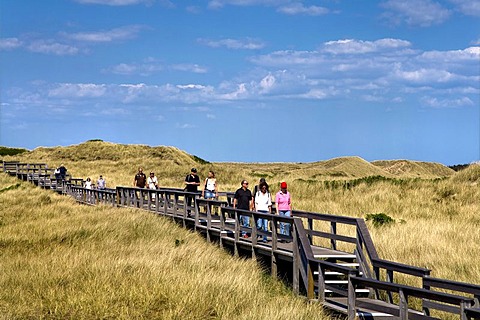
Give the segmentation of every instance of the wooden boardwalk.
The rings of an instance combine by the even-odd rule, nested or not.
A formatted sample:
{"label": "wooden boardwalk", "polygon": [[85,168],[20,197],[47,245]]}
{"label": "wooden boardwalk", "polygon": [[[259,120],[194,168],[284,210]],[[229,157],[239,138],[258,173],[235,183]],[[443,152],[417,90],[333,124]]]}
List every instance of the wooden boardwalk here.
{"label": "wooden boardwalk", "polygon": [[[293,217],[288,217],[241,210],[231,207],[232,193],[222,193],[223,201],[201,199],[198,194],[186,192],[182,189],[164,188],[153,190],[118,186],[114,189],[94,190],[82,188],[83,180],[69,177],[61,181],[56,180],[46,164],[27,164],[16,162],[2,162],[2,170],[21,179],[75,198],[78,202],[88,205],[110,205],[116,207],[134,207],[167,217],[179,224],[203,234],[207,240],[215,243],[236,255],[256,259],[274,275],[290,282],[294,291],[313,301],[317,301],[333,312],[349,319],[437,319],[435,310],[458,315],[461,320],[480,319],[480,285],[471,284],[430,277],[430,270],[380,259],[377,253],[363,219],[299,211],[293,211]],[[249,217],[252,224],[259,219],[267,219],[269,226],[268,231],[259,230],[255,227],[241,225],[241,217]],[[403,285],[395,282],[399,274],[418,279],[422,286],[416,287]],[[280,223],[290,224],[291,234],[280,234]],[[421,306],[415,309],[409,297],[421,301]],[[192,206],[187,206],[186,197],[194,198]],[[268,242],[261,241],[265,235]],[[242,237],[242,233],[247,233],[247,237]]]}

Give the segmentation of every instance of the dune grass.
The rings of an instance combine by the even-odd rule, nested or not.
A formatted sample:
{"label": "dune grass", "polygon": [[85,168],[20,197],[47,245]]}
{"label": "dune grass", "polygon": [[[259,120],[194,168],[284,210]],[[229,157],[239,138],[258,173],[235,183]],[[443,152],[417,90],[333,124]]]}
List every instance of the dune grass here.
{"label": "dune grass", "polygon": [[19,181],[1,174],[0,182],[0,202],[0,319],[259,319],[329,319],[318,304],[307,303],[304,299],[296,296],[280,282],[264,274],[254,261],[235,258],[213,245],[206,242],[201,236],[177,226],[169,220],[140,210],[114,208],[106,206],[90,207],[77,205],[72,199],[60,196],[24,183],[12,189]]}
{"label": "dune grass", "polygon": [[[432,269],[432,276],[471,283],[480,284],[480,266],[478,259],[480,252],[480,165],[473,165],[457,173],[439,164],[399,161],[381,161],[371,164],[357,157],[339,158],[317,163],[213,163],[196,162],[195,158],[175,148],[167,149],[163,155],[153,156],[148,153],[152,148],[143,146],[132,148],[99,142],[90,142],[74,147],[35,151],[7,159],[34,162],[45,162],[52,166],[59,165],[62,161],[75,177],[94,177],[103,174],[107,179],[108,186],[131,185],[136,170],[140,165],[147,171],[156,171],[161,186],[172,187],[182,187],[184,178],[192,166],[198,167],[200,177],[204,178],[209,170],[215,170],[222,191],[233,191],[239,187],[242,179],[249,179],[251,189],[260,177],[265,177],[271,186],[271,192],[276,193],[280,181],[287,181],[293,200],[293,209],[315,212],[365,218],[367,214],[383,213],[393,218],[396,223],[377,228],[368,222],[373,241],[381,258]],[[95,159],[76,160],[83,153],[96,154]],[[97,148],[107,148],[108,151],[98,152]],[[411,280],[398,278],[409,285]],[[115,156],[116,152],[121,152],[121,157]]]}

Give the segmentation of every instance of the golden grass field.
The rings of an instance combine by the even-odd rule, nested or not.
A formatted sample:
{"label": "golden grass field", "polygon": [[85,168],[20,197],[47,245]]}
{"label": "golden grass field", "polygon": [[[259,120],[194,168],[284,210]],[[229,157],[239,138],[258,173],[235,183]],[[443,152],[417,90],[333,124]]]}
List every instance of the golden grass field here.
{"label": "golden grass field", "polygon": [[[19,198],[33,191],[23,185],[15,193],[16,203],[2,202],[11,199],[5,195],[13,191],[0,194],[3,209],[0,230],[3,251],[12,255],[1,260],[9,270],[24,269],[15,279],[2,279],[2,282],[21,282],[26,288],[8,293],[10,307],[24,311],[26,316],[60,318],[71,316],[67,314],[55,315],[54,310],[66,311],[72,303],[72,318],[108,317],[107,306],[118,306],[111,318],[131,318],[154,317],[181,318],[185,315],[195,318],[228,318],[237,312],[240,318],[264,318],[273,314],[267,312],[283,312],[284,302],[276,304],[272,301],[293,299],[291,303],[304,311],[298,317],[310,318],[314,314],[318,316],[319,310],[293,298],[281,285],[264,277],[253,262],[236,260],[207,244],[199,237],[145,213],[107,208],[87,208],[75,205],[72,201],[36,190],[24,203]],[[458,173],[440,164],[402,160],[369,162],[357,157],[339,158],[312,163],[207,163],[174,147],[152,147],[140,145],[121,145],[97,141],[68,147],[41,148],[13,157],[3,157],[7,161],[42,162],[54,167],[63,163],[74,177],[97,179],[101,173],[107,180],[107,186],[132,185],[133,177],[140,165],[146,173],[154,170],[162,187],[182,187],[185,176],[193,166],[197,168],[202,180],[210,169],[216,172],[221,191],[233,191],[239,187],[241,179],[249,179],[251,188],[260,177],[265,177],[271,186],[271,192],[277,192],[279,182],[286,181],[292,194],[294,209],[363,218],[368,213],[384,213],[396,220],[395,224],[379,228],[368,226],[380,258],[432,269],[432,276],[471,283],[480,285],[480,165],[474,165]],[[254,274],[270,302],[259,302],[255,313],[246,313],[251,307],[238,309],[244,302],[232,301],[233,305],[220,310],[217,302],[208,304],[215,294],[209,293],[209,299],[188,295],[201,310],[191,310],[184,306],[185,298],[153,298],[150,286],[168,291],[157,278],[165,279],[171,271],[160,265],[158,251],[162,252],[174,242],[173,238],[161,240],[175,228],[174,238],[185,236],[186,244],[195,243],[193,248],[172,248],[172,259],[178,262],[195,255],[190,252],[177,257],[178,250],[197,250],[221,257],[214,270],[215,276],[203,277],[192,271],[209,269],[196,259],[184,266],[199,279],[184,279],[186,283],[193,282],[197,293],[207,290],[207,286],[224,288],[243,282],[231,269],[245,267],[247,274]],[[44,283],[27,278],[40,266],[51,260],[58,266],[67,266],[65,273],[42,266],[41,276],[56,274]],[[90,286],[86,291],[92,293],[97,285],[105,286],[99,291],[99,305],[80,292],[83,282]],[[81,249],[60,244],[56,234],[63,232],[70,243],[82,242]],[[142,237],[130,238],[136,219],[140,219]],[[139,288],[127,289],[132,282],[140,282],[144,272],[153,284],[139,284]],[[56,280],[67,287],[57,292],[42,291],[43,286],[53,288]],[[112,295],[113,288],[123,292],[118,305]],[[71,283],[77,277],[75,264],[82,266],[79,277],[85,280]],[[127,301],[145,295],[154,300],[131,302]],[[33,293],[38,304],[22,301]],[[49,198],[52,202],[38,207],[33,203]],[[156,311],[154,306],[163,302],[170,307]],[[132,263],[133,279],[123,269]],[[167,282],[178,283],[180,275],[173,276]],[[244,295],[232,289],[231,298]],[[54,300],[60,297],[61,305],[56,309]],[[274,305],[272,311],[266,311],[266,304]],[[13,184],[14,180],[2,183],[3,187]],[[32,261],[30,266],[21,265],[25,260]],[[102,279],[99,284],[87,276]],[[350,188],[343,188],[346,181],[350,181]],[[23,289],[30,293],[20,298]],[[10,317],[22,318],[19,312]],[[86,224],[84,233],[79,226]],[[16,229],[17,220],[23,224]],[[67,227],[71,222],[72,218],[75,226]],[[279,315],[272,318],[289,318]],[[240,267],[230,267],[238,262]],[[47,226],[53,231],[44,231]],[[63,283],[63,276],[69,279]],[[279,299],[272,292],[280,294]]]}
{"label": "golden grass field", "polygon": [[329,319],[318,304],[309,303],[304,299],[295,295],[279,281],[265,275],[254,261],[235,258],[214,245],[208,243],[199,235],[178,226],[171,221],[141,210],[112,208],[108,206],[89,207],[76,204],[72,199],[42,189],[0,173],[0,319]]}

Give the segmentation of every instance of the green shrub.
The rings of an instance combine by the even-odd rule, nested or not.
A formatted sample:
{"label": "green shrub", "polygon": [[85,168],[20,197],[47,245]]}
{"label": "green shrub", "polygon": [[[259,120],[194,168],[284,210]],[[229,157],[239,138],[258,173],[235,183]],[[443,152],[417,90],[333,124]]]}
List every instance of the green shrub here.
{"label": "green shrub", "polygon": [[366,217],[366,221],[371,221],[374,227],[380,227],[385,226],[390,224],[395,223],[395,220],[389,216],[383,213],[374,213],[372,214],[367,214]]}

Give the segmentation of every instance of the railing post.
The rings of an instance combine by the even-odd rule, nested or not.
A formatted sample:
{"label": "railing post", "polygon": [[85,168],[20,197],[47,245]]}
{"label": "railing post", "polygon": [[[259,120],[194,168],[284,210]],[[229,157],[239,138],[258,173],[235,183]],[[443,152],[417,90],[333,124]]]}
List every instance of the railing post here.
{"label": "railing post", "polygon": [[348,317],[348,320],[355,320],[356,312],[356,305],[355,307],[356,302],[356,298],[355,287],[351,279],[351,274],[349,274],[348,277],[348,305],[347,303],[348,309],[347,313]]}
{"label": "railing post", "polygon": [[320,265],[322,264],[318,263],[318,298],[319,302],[324,302],[325,300],[325,289],[326,291],[325,284],[325,269]]}
{"label": "railing post", "polygon": [[[331,221],[331,232],[333,235],[337,235],[337,226],[336,222]],[[336,243],[336,239],[331,239],[331,249],[336,250],[337,248]]]}
{"label": "railing post", "polygon": [[272,218],[271,222],[272,236],[272,240],[271,261],[271,275],[275,277],[277,277],[278,270],[277,269],[277,256],[276,251],[278,246],[277,233],[277,226],[276,215],[273,215]]}
{"label": "railing post", "polygon": [[239,256],[238,247],[239,235],[240,233],[239,218],[238,212],[235,209],[234,215],[235,219],[234,230],[235,234],[234,235],[235,240],[234,243],[234,256]]}
{"label": "railing post", "polygon": [[299,268],[300,264],[299,260],[300,258],[299,250],[298,246],[297,231],[295,223],[292,224],[293,246],[293,251],[292,249],[293,257],[293,289],[296,294],[299,294]]}
{"label": "railing post", "polygon": [[408,320],[408,296],[404,293],[403,289],[399,289],[399,319],[402,320]]}

